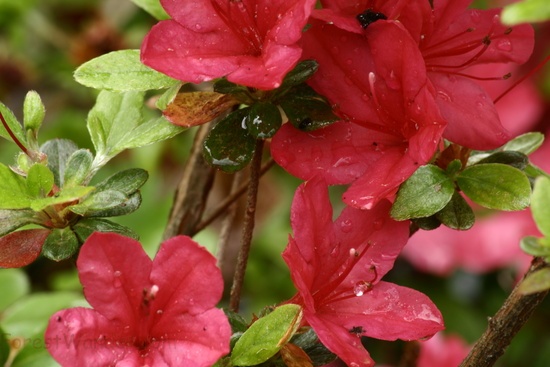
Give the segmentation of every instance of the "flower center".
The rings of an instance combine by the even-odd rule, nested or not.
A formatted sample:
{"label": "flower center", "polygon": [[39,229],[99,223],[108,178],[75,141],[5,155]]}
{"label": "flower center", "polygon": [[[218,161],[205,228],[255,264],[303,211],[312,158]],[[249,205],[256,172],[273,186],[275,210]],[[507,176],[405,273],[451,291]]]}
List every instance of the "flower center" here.
{"label": "flower center", "polygon": [[356,16],[356,18],[364,29],[365,29],[371,24],[377,21],[378,20],[386,20],[387,16],[380,12],[377,12],[370,8],[364,11]]}

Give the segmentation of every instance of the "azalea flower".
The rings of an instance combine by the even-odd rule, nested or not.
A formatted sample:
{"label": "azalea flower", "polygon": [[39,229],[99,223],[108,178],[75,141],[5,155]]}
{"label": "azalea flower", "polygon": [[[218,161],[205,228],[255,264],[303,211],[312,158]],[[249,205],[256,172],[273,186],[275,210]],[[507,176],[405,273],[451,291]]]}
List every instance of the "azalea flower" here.
{"label": "azalea flower", "polygon": [[93,233],[82,247],[77,264],[80,279],[84,287],[84,295],[93,309],[80,307],[59,311],[51,317],[46,333],[47,348],[57,362],[64,366],[211,366],[222,356],[229,352],[230,327],[224,312],[214,307],[222,296],[223,283],[220,271],[215,264],[215,258],[206,250],[185,236],[178,236],[164,242],[153,261],[146,255],[138,241],[116,234],[110,233]]}
{"label": "azalea flower", "polygon": [[395,259],[408,239],[408,222],[395,222],[389,216],[390,202],[383,201],[370,211],[363,211],[347,206],[334,223],[326,185],[321,179],[316,178],[299,186],[292,204],[291,219],[293,233],[283,254],[298,292],[289,302],[303,306],[304,321],[315,330],[321,342],[350,366],[370,366],[374,363],[361,343],[361,335],[388,340],[402,339],[412,340],[430,336],[443,328],[442,316],[436,307],[424,294],[410,289],[380,280],[392,267]]}
{"label": "azalea flower", "polygon": [[225,76],[231,82],[255,88],[267,90],[279,87],[283,78],[298,62],[302,51],[298,42],[302,36],[302,31],[315,4],[315,0],[239,0],[235,1],[211,0],[188,1],[182,0],[161,0],[161,4],[172,19],[161,21],[153,27],[144,40],[141,49],[141,59],[144,64],[174,78],[188,82],[198,83]]}
{"label": "azalea flower", "polygon": [[[509,140],[508,132],[503,128],[491,99],[474,76],[469,74],[469,68],[484,63],[525,62],[533,47],[533,31],[528,24],[508,29],[498,23],[498,10],[482,11],[465,9],[469,1],[435,1],[433,10],[427,0],[397,1],[358,1],[322,1],[324,9],[313,11],[312,27],[304,34],[304,58],[317,59],[320,69],[308,82],[319,93],[326,96],[342,119],[360,125],[366,130],[360,135],[372,137],[364,141],[350,134],[359,130],[343,123],[335,124],[330,132],[304,133],[285,125],[273,139],[272,153],[276,161],[292,174],[305,180],[322,173],[329,184],[353,183],[343,198],[347,204],[366,209],[373,207],[379,199],[392,197],[401,183],[411,175],[418,166],[426,163],[437,150],[442,137],[473,149],[494,149]],[[390,135],[389,144],[378,144],[376,133]],[[345,130],[334,135],[335,128]]]}

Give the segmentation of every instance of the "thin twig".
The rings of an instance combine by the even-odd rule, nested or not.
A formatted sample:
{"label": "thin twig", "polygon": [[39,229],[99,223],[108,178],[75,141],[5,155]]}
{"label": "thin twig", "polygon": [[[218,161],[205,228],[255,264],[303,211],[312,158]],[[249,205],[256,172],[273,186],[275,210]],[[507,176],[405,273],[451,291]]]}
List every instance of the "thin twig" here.
{"label": "thin twig", "polygon": [[260,139],[257,139],[254,155],[250,167],[250,181],[248,186],[247,203],[244,218],[241,246],[238,257],[230,295],[229,307],[233,312],[238,312],[240,301],[242,288],[251,245],[252,237],[255,221],[256,204],[257,198],[264,141]]}
{"label": "thin twig", "polygon": [[208,194],[212,186],[215,171],[204,159],[202,155],[202,149],[203,143],[211,128],[212,124],[208,123],[200,126],[195,136],[190,156],[186,163],[181,179],[176,192],[173,206],[171,210],[167,226],[163,236],[166,239],[181,234],[192,236],[196,233],[196,226],[199,222],[203,213]]}
{"label": "thin twig", "polygon": [[[519,292],[519,285],[522,283],[518,283],[495,316],[489,319],[488,326],[485,332],[477,341],[468,355],[459,367],[492,367],[502,355],[514,337],[528,320],[538,306],[544,299],[548,291],[528,295],[524,295]],[[534,258],[530,268],[524,276],[524,279],[532,273],[540,269],[550,267],[549,265],[540,258]]]}
{"label": "thin twig", "polygon": [[[224,200],[218,206],[208,217],[198,224],[195,228],[197,233],[210,224],[218,217],[227,210],[228,207],[241,196],[245,193],[249,185],[250,179],[241,185]],[[272,158],[264,164],[260,171],[260,177],[264,175],[275,163]]]}

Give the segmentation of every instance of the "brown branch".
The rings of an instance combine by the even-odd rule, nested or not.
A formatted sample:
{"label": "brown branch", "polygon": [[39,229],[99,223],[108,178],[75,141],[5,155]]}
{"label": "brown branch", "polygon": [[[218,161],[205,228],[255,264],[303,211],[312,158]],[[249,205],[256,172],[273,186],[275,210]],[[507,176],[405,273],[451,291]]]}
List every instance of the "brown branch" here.
{"label": "brown branch", "polygon": [[196,226],[199,222],[202,216],[209,192],[212,186],[215,172],[213,168],[205,161],[202,155],[202,149],[203,143],[211,128],[212,124],[208,123],[200,126],[196,133],[190,156],[185,166],[182,177],[176,192],[174,202],[163,237],[165,239],[181,234],[192,236],[196,233]]}
{"label": "brown branch", "polygon": [[[528,320],[538,306],[547,295],[548,291],[527,295],[523,295],[518,291],[520,282],[513,290],[500,309],[493,317],[489,319],[488,326],[485,332],[475,344],[469,354],[459,367],[491,367],[502,355],[514,337]],[[534,258],[530,268],[524,277],[524,279],[532,273],[540,269],[550,266],[539,258]]]}
{"label": "brown branch", "polygon": [[247,203],[244,218],[241,247],[239,251],[236,268],[230,294],[229,309],[238,313],[240,303],[241,293],[251,245],[252,237],[255,221],[256,206],[263,150],[264,140],[257,139],[254,155],[250,167],[250,181],[248,186]]}

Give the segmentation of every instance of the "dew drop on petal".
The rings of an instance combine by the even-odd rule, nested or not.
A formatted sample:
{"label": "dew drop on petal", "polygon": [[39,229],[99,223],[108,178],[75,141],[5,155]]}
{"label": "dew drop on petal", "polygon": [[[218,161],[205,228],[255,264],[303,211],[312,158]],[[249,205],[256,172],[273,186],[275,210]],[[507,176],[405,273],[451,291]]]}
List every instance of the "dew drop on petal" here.
{"label": "dew drop on petal", "polygon": [[115,288],[119,288],[122,287],[122,280],[120,279],[122,274],[120,271],[116,271],[113,273],[114,279],[113,284]]}
{"label": "dew drop on petal", "polygon": [[195,29],[197,30],[201,30],[202,28],[202,26],[198,23],[196,24],[195,25]]}
{"label": "dew drop on petal", "polygon": [[372,288],[372,284],[368,282],[362,281],[356,283],[353,290],[354,294],[358,297],[360,297],[362,296]]}
{"label": "dew drop on petal", "polygon": [[160,309],[155,312],[160,315],[163,314],[163,310]]}
{"label": "dew drop on petal", "polygon": [[509,39],[505,38],[497,41],[496,44],[497,49],[501,50],[502,51],[508,51],[506,52],[512,51],[512,44]]}
{"label": "dew drop on petal", "polygon": [[340,224],[342,232],[347,233],[349,233],[351,231],[352,227],[352,222],[350,220],[346,220],[342,222]]}

